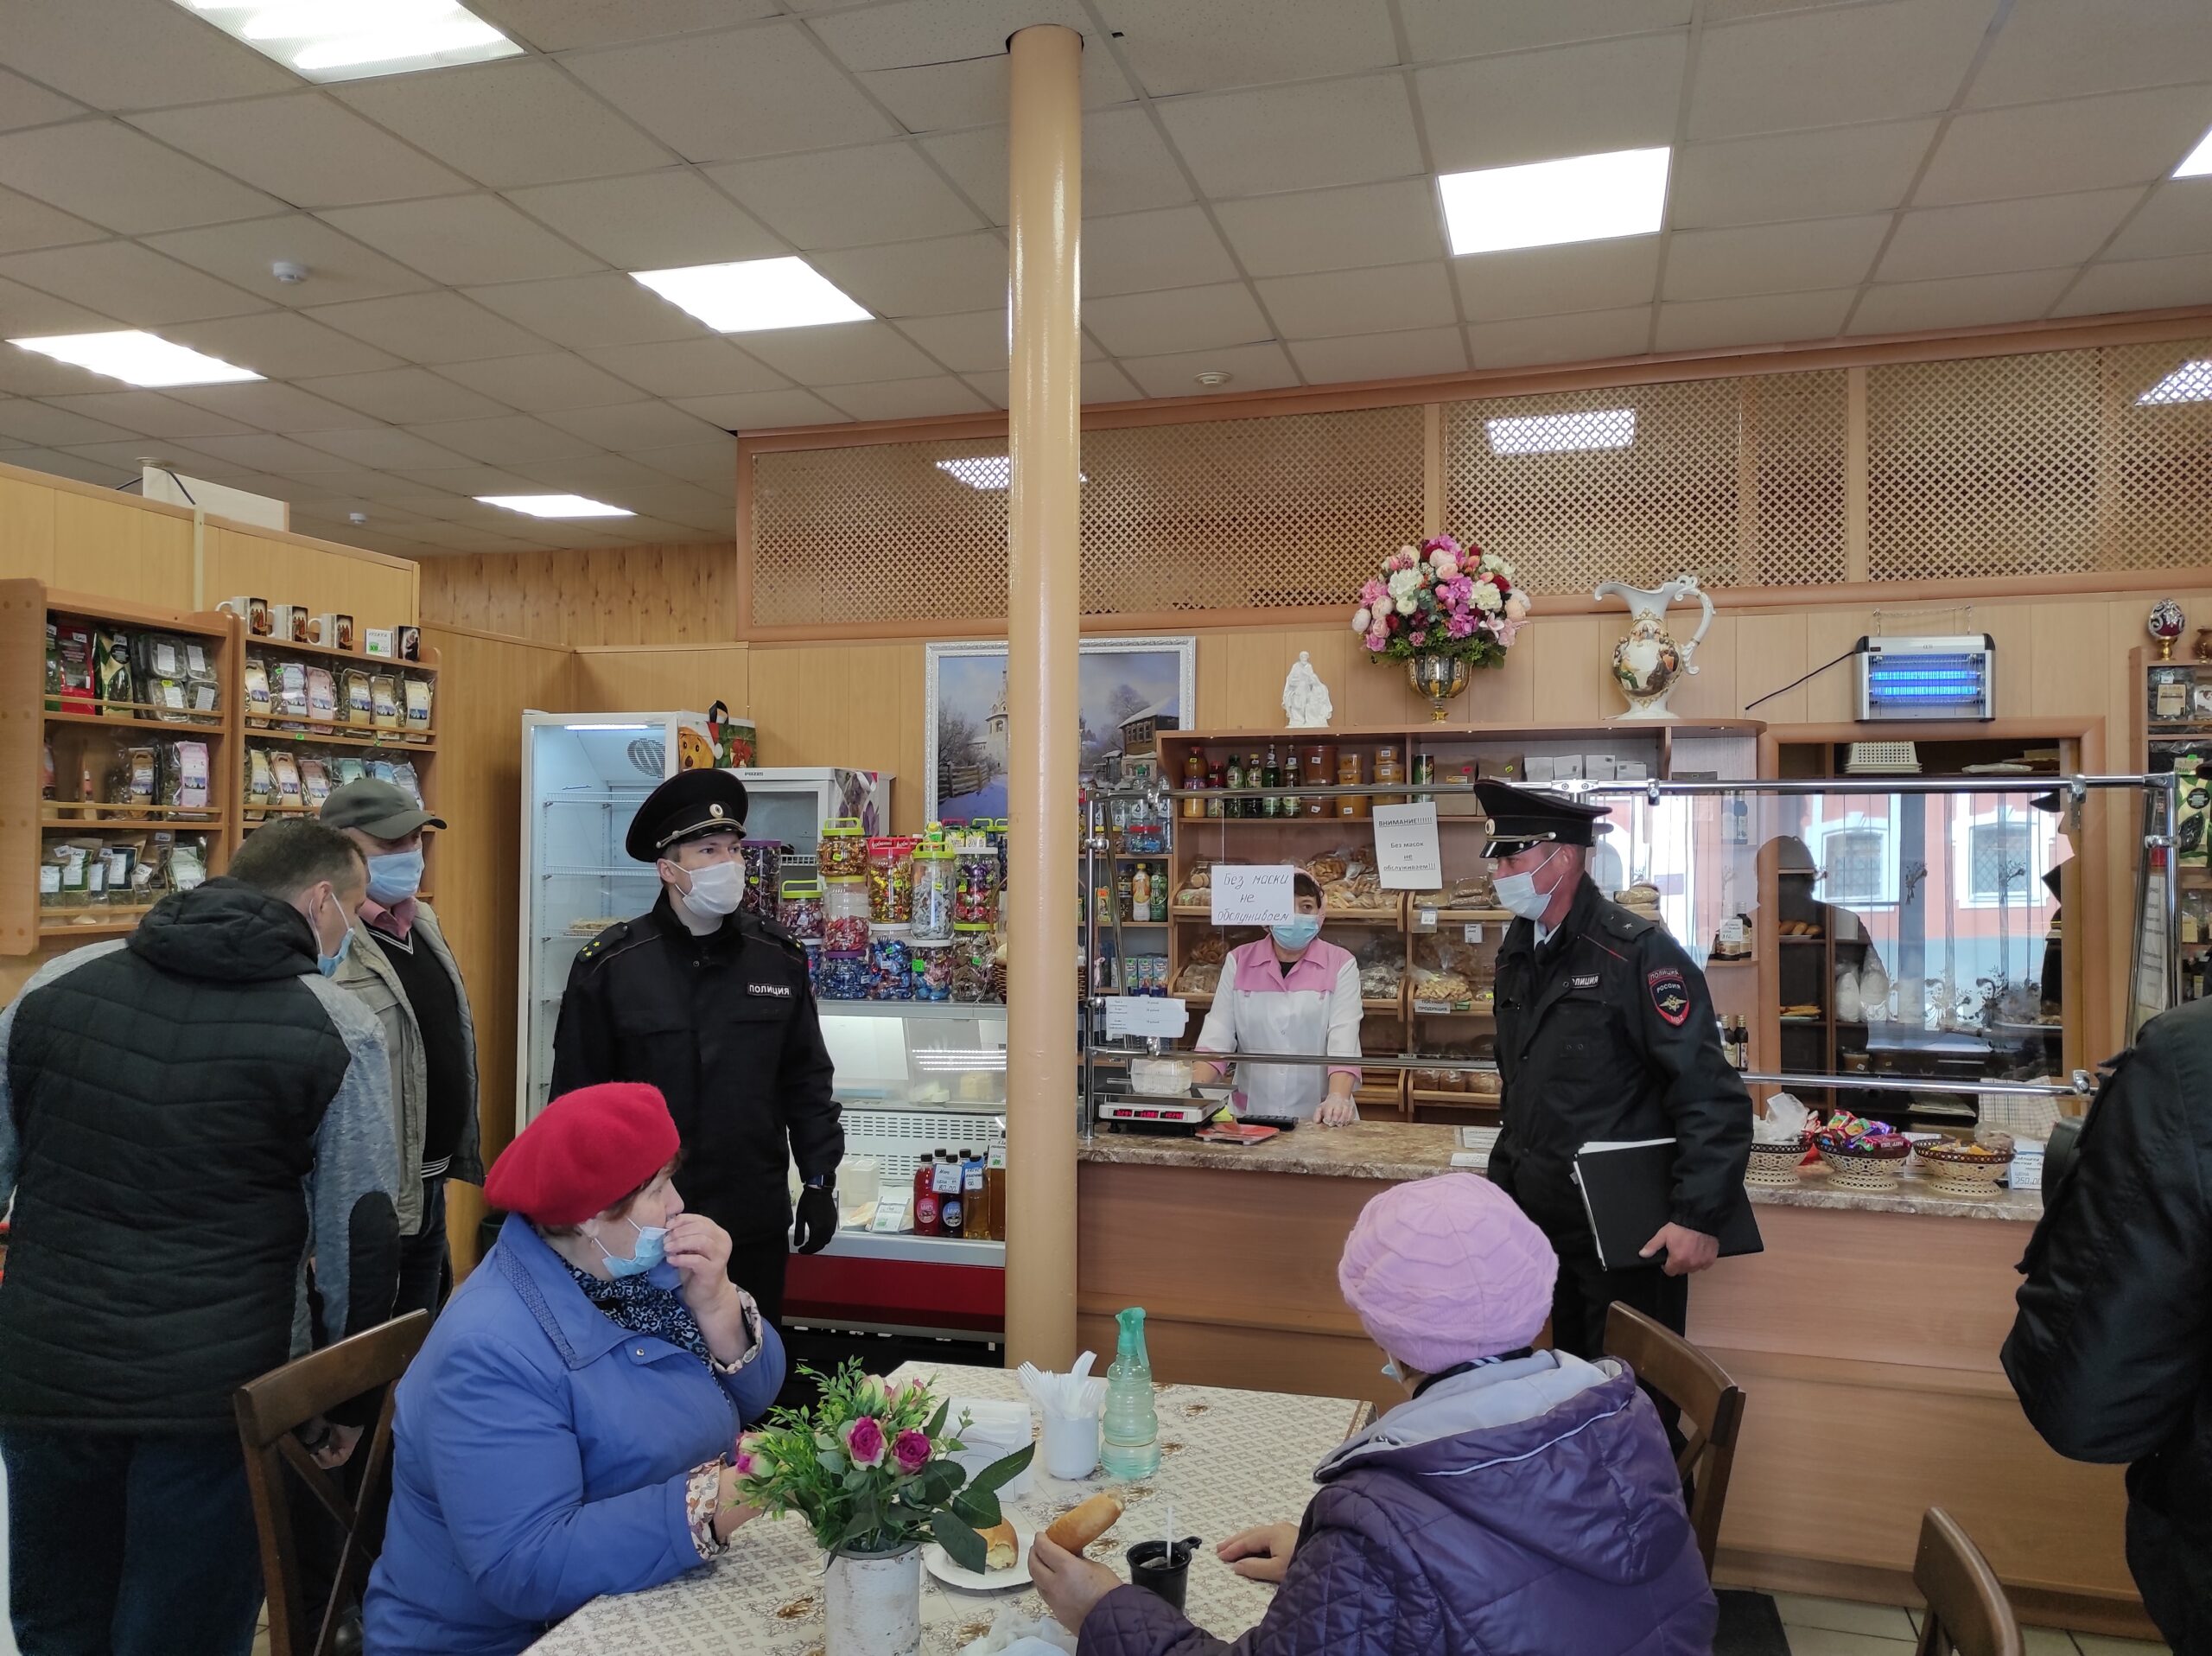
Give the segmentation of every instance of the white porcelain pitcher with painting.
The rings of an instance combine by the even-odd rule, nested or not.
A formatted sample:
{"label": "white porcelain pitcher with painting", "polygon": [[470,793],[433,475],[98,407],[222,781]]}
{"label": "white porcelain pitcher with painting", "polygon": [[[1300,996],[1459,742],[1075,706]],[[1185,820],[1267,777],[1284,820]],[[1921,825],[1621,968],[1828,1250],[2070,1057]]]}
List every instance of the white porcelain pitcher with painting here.
{"label": "white porcelain pitcher with painting", "polygon": [[[1612,674],[1630,704],[1625,720],[1670,720],[1678,717],[1667,710],[1668,697],[1683,677],[1697,672],[1694,656],[1712,623],[1715,608],[1694,576],[1686,574],[1654,589],[1643,589],[1617,582],[1605,583],[1594,589],[1593,598],[1619,596],[1631,613],[1631,630],[1616,645],[1611,661]],[[1694,598],[1702,607],[1702,617],[1694,636],[1680,644],[1665,628],[1663,616],[1674,602]]]}

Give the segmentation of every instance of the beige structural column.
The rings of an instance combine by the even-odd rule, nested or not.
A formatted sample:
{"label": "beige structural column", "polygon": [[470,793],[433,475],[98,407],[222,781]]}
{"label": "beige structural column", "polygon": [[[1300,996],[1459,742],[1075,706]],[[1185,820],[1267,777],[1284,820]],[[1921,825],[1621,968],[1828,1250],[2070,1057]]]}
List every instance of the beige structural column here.
{"label": "beige structural column", "polygon": [[1008,647],[1009,975],[1007,1278],[1007,1360],[1064,1369],[1076,1354],[1077,926],[1079,588],[1078,555],[1080,134],[1081,35],[1063,26],[1033,26],[1011,36],[1010,226],[1011,349]]}

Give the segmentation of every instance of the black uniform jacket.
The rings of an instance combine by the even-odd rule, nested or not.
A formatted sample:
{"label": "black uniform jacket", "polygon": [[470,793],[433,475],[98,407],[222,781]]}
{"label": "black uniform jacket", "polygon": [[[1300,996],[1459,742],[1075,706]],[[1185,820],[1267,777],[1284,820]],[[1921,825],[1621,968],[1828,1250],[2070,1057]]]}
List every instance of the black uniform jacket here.
{"label": "black uniform jacket", "polygon": [[1745,1196],[1743,1182],[1751,1137],[1751,1106],[1742,1080],[1725,1059],[1704,976],[1668,933],[1655,922],[1604,899],[1586,876],[1559,929],[1539,949],[1529,920],[1514,920],[1499,952],[1496,986],[1498,1059],[1503,1086],[1503,1128],[1489,1163],[1490,1176],[1549,1232],[1587,1234],[1588,1222],[1571,1178],[1572,1157],[1585,1143],[1675,1137],[1678,1142],[1671,1218],[1691,1229],[1714,1235]]}
{"label": "black uniform jacket", "polygon": [[779,928],[748,914],[732,914],[716,933],[696,938],[674,916],[665,891],[649,914],[608,927],[578,954],[564,994],[556,1033],[552,1094],[604,1081],[649,1082],[664,1094],[686,1153],[677,1182],[688,1207],[706,1214],[739,1239],[760,1239],[789,1226],[786,1144],[804,1178],[834,1175],[842,1154],[843,1134],[832,1091],[833,1073],[800,946]]}

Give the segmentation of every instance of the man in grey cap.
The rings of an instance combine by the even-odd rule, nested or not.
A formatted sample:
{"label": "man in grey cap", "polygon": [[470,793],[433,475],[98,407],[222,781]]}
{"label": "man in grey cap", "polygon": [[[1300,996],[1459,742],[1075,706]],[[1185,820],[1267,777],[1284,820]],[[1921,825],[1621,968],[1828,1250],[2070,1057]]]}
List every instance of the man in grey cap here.
{"label": "man in grey cap", "polygon": [[364,779],[333,791],[320,812],[322,823],[343,831],[367,859],[367,894],[353,928],[353,944],[334,979],[375,1015],[382,1027],[391,1064],[394,1127],[403,1174],[397,1204],[402,1239],[397,1316],[418,1309],[436,1313],[448,1289],[450,1274],[444,1190],[448,1177],[481,1184],[474,1032],[466,987],[430,905],[422,895],[424,829],[447,825],[392,782]]}

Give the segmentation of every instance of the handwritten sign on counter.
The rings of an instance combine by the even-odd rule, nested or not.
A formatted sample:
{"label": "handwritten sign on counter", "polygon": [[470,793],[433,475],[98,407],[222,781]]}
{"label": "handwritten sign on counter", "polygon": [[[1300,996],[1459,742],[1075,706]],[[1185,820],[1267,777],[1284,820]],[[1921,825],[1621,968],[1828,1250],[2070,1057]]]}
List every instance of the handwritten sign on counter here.
{"label": "handwritten sign on counter", "polygon": [[1211,921],[1216,927],[1268,926],[1291,921],[1296,915],[1294,879],[1296,870],[1289,865],[1244,865],[1224,863],[1214,866],[1211,876]]}
{"label": "handwritten sign on counter", "polygon": [[1433,801],[1398,806],[1376,806],[1372,812],[1379,881],[1383,889],[1425,890],[1442,886],[1436,806]]}
{"label": "handwritten sign on counter", "polygon": [[1106,997],[1104,1003],[1106,1032],[1109,1037],[1123,1035],[1178,1037],[1185,1032],[1188,1014],[1185,1003],[1180,998],[1146,997]]}

